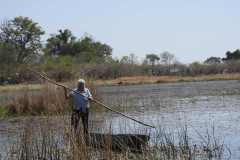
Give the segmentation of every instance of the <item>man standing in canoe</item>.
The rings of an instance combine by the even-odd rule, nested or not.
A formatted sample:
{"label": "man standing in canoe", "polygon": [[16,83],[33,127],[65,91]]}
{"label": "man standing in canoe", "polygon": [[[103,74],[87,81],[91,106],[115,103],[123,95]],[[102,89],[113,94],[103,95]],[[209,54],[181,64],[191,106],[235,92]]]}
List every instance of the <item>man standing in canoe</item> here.
{"label": "man standing in canoe", "polygon": [[[65,94],[65,98],[68,99],[70,98],[73,106],[73,110],[71,120],[71,124],[74,129],[74,130],[76,134],[77,128],[80,120],[81,118],[83,126],[84,132],[84,134],[87,135],[88,133],[88,127],[89,109],[90,105],[89,102],[93,99],[91,94],[88,88],[85,87],[85,80],[81,79],[79,79],[77,83],[77,88],[76,88],[68,94],[66,88],[64,88]],[[81,94],[78,94],[79,93]]]}

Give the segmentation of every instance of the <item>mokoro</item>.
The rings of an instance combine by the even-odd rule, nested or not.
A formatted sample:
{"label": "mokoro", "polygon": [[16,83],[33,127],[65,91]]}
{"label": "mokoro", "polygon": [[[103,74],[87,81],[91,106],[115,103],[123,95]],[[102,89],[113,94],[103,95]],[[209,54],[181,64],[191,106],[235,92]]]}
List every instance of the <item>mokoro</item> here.
{"label": "mokoro", "polygon": [[149,135],[133,134],[115,134],[115,135],[96,133],[90,133],[89,142],[88,144],[95,148],[102,149],[106,149],[110,147],[114,151],[122,152],[124,151],[137,152],[141,152],[147,148],[150,137]]}

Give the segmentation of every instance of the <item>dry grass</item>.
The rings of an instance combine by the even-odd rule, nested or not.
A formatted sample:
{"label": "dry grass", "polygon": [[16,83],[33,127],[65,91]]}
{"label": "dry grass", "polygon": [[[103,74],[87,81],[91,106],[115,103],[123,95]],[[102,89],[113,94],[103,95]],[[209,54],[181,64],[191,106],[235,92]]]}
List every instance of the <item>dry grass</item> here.
{"label": "dry grass", "polygon": [[38,90],[42,88],[42,84],[18,84],[14,85],[8,85],[0,86],[0,92],[4,92],[15,91],[23,90],[27,88],[33,90]]}
{"label": "dry grass", "polygon": [[[240,73],[235,73],[237,74],[216,74],[212,75],[192,76],[137,76],[121,77],[116,79],[108,80],[100,80],[102,79],[96,80],[89,80],[90,84],[92,85],[92,84],[96,86],[109,85],[109,86],[114,85],[129,85],[144,84],[163,83],[170,83],[183,82],[200,81],[204,81],[223,80],[240,80]],[[42,84],[20,84],[16,85],[10,85],[0,86],[0,92],[18,91],[27,88],[30,90],[39,90],[43,88]],[[68,86],[72,84],[74,84],[71,82],[61,83]]]}
{"label": "dry grass", "polygon": [[[193,144],[186,128],[181,129],[177,134],[166,132],[166,129],[158,128],[154,139],[153,144],[142,150],[142,153],[131,153],[128,149],[124,149],[124,152],[114,152],[111,148],[111,138],[106,138],[104,147],[100,149],[95,149],[86,144],[83,134],[81,132],[77,135],[71,131],[68,120],[61,117],[65,123],[58,127],[54,126],[50,119],[46,118],[42,123],[33,123],[30,121],[25,122],[23,130],[19,131],[19,135],[15,143],[8,149],[8,153],[5,159],[18,160],[42,160],[46,159],[61,160],[97,160],[101,159],[108,160],[150,160],[154,159],[169,160],[183,160],[206,159],[225,159],[223,157],[225,150],[224,144],[219,141],[213,136],[209,134],[201,137],[208,137],[198,144]],[[107,134],[111,134],[111,128],[110,131],[106,131]]]}
{"label": "dry grass", "polygon": [[215,74],[217,75],[212,75],[194,76],[143,76],[125,77],[121,77],[116,79],[110,80],[96,80],[96,84],[99,85],[127,85],[144,84],[163,83],[168,83],[183,82],[200,81],[204,81],[223,80],[240,80],[240,74]]}
{"label": "dry grass", "polygon": [[[37,92],[35,92],[30,88],[26,87],[21,90],[22,91],[21,95],[17,96],[5,106],[3,106],[7,109],[8,115],[37,115],[46,114],[50,115],[63,114],[70,111],[71,110],[71,106],[69,101],[65,99],[64,92],[63,88],[48,83],[44,83],[41,87]],[[98,98],[96,99],[101,99],[100,95],[97,91],[96,88],[92,82],[88,82],[88,86],[94,97]],[[73,82],[70,86],[74,86]]]}
{"label": "dry grass", "polygon": [[47,114],[51,114],[62,113],[66,111],[68,107],[66,100],[64,99],[63,90],[58,87],[53,86],[48,84],[47,84],[42,87],[42,89],[37,92],[34,92],[26,88],[22,90],[22,94],[11,101],[5,106],[8,110],[8,114],[11,115],[34,115]]}

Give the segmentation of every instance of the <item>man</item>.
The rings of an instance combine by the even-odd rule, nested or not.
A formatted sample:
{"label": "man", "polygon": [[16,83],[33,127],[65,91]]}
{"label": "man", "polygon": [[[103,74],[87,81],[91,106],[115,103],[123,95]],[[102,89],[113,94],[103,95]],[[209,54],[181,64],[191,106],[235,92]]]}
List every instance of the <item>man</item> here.
{"label": "man", "polygon": [[89,109],[90,106],[89,101],[91,101],[93,99],[91,94],[88,88],[85,87],[85,82],[83,79],[79,79],[77,84],[77,88],[70,92],[70,94],[67,94],[67,90],[68,89],[64,88],[65,94],[65,98],[67,99],[71,98],[71,99],[73,106],[73,110],[71,120],[71,124],[74,129],[74,130],[76,134],[77,128],[81,117],[85,136],[86,135],[88,134],[88,127]]}

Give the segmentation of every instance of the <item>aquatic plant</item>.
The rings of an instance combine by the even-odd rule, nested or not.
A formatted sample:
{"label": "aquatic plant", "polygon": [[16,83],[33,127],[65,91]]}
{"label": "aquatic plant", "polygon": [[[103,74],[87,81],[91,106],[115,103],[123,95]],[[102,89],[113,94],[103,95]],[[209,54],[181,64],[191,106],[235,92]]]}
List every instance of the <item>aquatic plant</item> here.
{"label": "aquatic plant", "polygon": [[[133,153],[130,149],[124,148],[121,152],[117,152],[112,149],[111,127],[105,131],[106,136],[104,145],[99,148],[91,147],[91,146],[82,132],[81,126],[78,134],[72,131],[69,125],[69,120],[66,116],[61,116],[63,124],[57,126],[52,121],[50,117],[46,117],[42,120],[38,122],[34,121],[34,119],[30,119],[25,122],[23,130],[20,132],[16,142],[8,149],[8,153],[6,159],[17,160],[33,160],[46,159],[77,160],[88,159],[93,160],[97,159],[118,160],[133,160],[138,159],[143,160],[147,159],[180,160],[209,159],[215,158],[218,159],[224,159],[224,153],[229,152],[222,141],[218,140],[214,134],[209,132],[207,135],[201,137],[208,137],[200,142],[201,143],[196,144],[192,142],[188,134],[188,130],[187,126],[181,128],[177,133],[171,132],[167,132],[167,129],[158,127],[156,133],[147,147],[143,147],[141,153]],[[122,147],[127,147],[123,145]]]}

